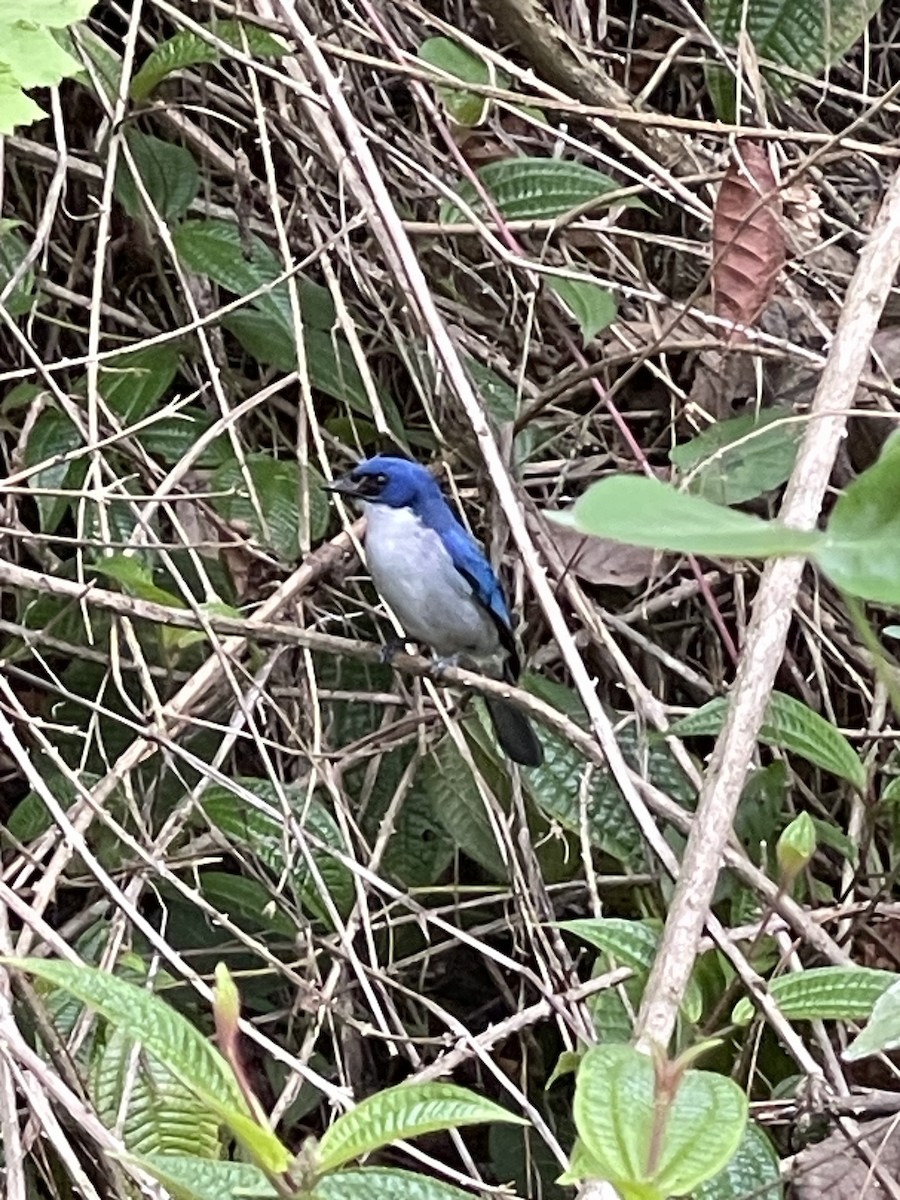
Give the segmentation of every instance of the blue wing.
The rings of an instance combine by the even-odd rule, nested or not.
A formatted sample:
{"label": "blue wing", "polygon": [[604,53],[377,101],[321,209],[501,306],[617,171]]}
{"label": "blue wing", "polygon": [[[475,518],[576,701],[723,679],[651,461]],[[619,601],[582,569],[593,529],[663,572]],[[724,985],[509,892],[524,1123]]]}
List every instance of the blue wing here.
{"label": "blue wing", "polygon": [[501,644],[509,655],[508,671],[511,681],[518,677],[519,663],[508,606],[499,580],[480,546],[464,527],[455,520],[439,531],[455,567],[470,585],[477,600],[488,612],[493,619],[498,631]]}

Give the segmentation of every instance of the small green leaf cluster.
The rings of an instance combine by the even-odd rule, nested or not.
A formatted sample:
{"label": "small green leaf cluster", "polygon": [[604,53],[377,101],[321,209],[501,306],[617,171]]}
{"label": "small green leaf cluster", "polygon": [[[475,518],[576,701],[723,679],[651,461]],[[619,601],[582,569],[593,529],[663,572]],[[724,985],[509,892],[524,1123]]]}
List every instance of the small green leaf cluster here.
{"label": "small green leaf cluster", "polygon": [[[335,1120],[317,1143],[312,1139],[295,1155],[273,1133],[248,1085],[239,1059],[218,1052],[195,1026],[148,989],[91,966],[43,959],[4,959],[4,963],[76,998],[104,1018],[112,1031],[97,1071],[96,1092],[102,1111],[120,1125],[129,1164],[158,1180],[181,1200],[218,1200],[246,1195],[283,1200],[291,1196],[334,1198],[352,1195],[416,1197],[420,1200],[465,1200],[467,1192],[403,1169],[350,1166],[354,1161],[396,1141],[484,1122],[523,1123],[521,1119],[485,1097],[449,1083],[412,1083],[389,1088],[367,1098]],[[135,1046],[155,1065],[150,1069],[165,1088],[155,1096],[161,1110],[154,1137],[148,1127],[146,1108],[153,1092],[149,1086],[126,1091],[127,1065]],[[215,1009],[220,1042],[231,1046],[238,1019],[238,997],[226,969],[218,967]],[[224,1128],[242,1150],[245,1161],[225,1161],[218,1133]],[[176,1093],[183,1101],[180,1111],[165,1111]]]}

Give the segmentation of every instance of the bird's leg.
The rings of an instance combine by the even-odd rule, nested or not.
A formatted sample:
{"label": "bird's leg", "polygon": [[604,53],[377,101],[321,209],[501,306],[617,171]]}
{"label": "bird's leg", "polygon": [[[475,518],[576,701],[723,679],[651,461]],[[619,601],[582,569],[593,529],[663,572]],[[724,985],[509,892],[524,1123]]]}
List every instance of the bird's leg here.
{"label": "bird's leg", "polygon": [[447,656],[441,656],[437,657],[432,660],[432,669],[435,676],[439,677],[444,674],[447,670],[456,668],[465,665],[464,656],[459,653]]}
{"label": "bird's leg", "polygon": [[384,664],[390,664],[398,653],[405,652],[407,645],[406,639],[394,637],[388,640],[381,648],[379,656],[380,662]]}

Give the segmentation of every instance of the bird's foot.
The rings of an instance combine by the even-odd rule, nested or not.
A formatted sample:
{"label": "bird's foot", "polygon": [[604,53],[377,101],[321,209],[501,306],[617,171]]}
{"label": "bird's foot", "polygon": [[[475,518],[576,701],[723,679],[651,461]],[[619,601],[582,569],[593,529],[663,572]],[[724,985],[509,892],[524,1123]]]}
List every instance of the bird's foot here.
{"label": "bird's foot", "polygon": [[407,643],[405,639],[397,638],[392,638],[385,643],[381,648],[379,655],[379,661],[384,664],[389,665],[398,654],[406,651]]}
{"label": "bird's foot", "polygon": [[435,676],[439,677],[445,674],[448,670],[458,668],[460,665],[461,654],[455,654],[448,656],[442,656],[435,658],[432,662],[432,669]]}

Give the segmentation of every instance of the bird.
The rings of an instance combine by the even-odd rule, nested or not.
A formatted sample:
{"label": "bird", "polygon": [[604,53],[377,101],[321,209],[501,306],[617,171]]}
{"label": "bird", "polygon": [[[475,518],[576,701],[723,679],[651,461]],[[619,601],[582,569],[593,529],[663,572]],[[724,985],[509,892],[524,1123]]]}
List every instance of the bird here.
{"label": "bird", "polygon": [[[470,659],[492,675],[514,685],[521,671],[508,604],[500,581],[480,545],[463,524],[428,468],[414,461],[385,453],[364,460],[326,489],[358,503],[367,519],[364,543],[368,568],[377,592],[398,618],[407,640],[430,647],[444,665]],[[543,747],[525,713],[500,697],[484,697],[499,744],[509,759],[523,766],[538,767],[543,761]]]}

